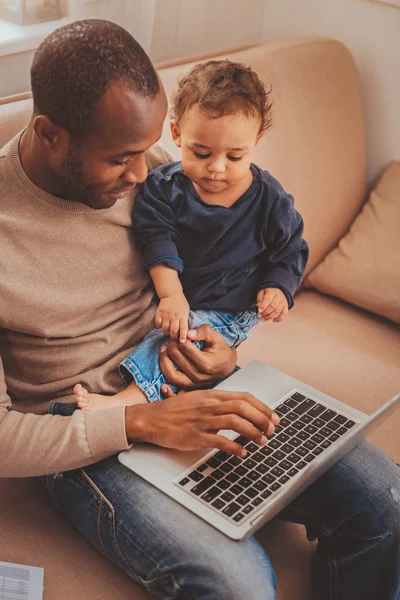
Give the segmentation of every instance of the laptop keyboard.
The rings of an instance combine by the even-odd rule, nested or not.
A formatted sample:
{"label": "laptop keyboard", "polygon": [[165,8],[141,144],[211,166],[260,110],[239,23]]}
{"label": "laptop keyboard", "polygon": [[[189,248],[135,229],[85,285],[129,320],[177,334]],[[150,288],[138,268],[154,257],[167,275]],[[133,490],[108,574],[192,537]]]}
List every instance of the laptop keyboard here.
{"label": "laptop keyboard", "polygon": [[254,510],[267,503],[304,468],[356,425],[355,421],[298,391],[294,391],[283,399],[273,410],[280,416],[280,423],[275,429],[275,433],[269,437],[266,445],[261,447],[241,435],[234,440],[247,449],[247,457],[240,458],[224,451],[218,451],[214,454],[176,479],[174,483],[232,522],[238,525],[251,516]]}

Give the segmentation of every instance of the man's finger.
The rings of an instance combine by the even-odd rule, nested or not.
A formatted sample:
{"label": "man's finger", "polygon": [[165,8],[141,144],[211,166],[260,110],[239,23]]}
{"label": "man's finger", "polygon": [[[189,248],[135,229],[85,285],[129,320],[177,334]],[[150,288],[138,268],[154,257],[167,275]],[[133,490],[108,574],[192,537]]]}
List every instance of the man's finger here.
{"label": "man's finger", "polygon": [[179,388],[190,389],[193,385],[192,381],[183,373],[176,370],[174,365],[168,354],[167,348],[165,351],[160,353],[159,358],[159,365],[162,372],[166,380],[173,385]]}
{"label": "man's finger", "polygon": [[192,383],[191,387],[194,385],[200,386],[203,384],[208,382],[208,377],[199,370],[183,352],[183,348],[187,346],[194,346],[198,350],[190,341],[180,345],[169,342],[167,349],[167,352],[169,357],[179,370],[183,372],[189,379]]}
{"label": "man's finger", "polygon": [[247,451],[238,443],[218,434],[213,434],[209,433],[204,435],[204,441],[205,447],[214,448],[225,451],[229,453],[237,456],[243,458],[247,455]]}
{"label": "man's finger", "polygon": [[[220,401],[215,410],[215,414],[220,414],[234,412],[249,420],[248,412],[242,412],[245,410],[251,410],[253,407],[263,414],[268,420],[267,425],[270,419],[276,426],[280,422],[280,418],[275,411],[248,392],[233,392],[222,390],[209,390],[207,393],[213,397]],[[265,425],[260,421],[255,421],[258,427],[262,430]],[[237,404],[242,402],[242,407]]]}

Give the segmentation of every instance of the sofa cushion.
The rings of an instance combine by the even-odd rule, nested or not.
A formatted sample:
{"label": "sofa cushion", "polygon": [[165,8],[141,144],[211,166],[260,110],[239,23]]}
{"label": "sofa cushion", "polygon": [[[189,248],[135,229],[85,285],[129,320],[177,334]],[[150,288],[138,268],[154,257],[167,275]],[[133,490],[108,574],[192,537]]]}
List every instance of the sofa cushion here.
{"label": "sofa cushion", "polygon": [[322,292],[333,295],[400,323],[400,162],[392,162],[388,166],[369,199],[347,233],[340,241],[338,245],[308,277],[307,283]]}

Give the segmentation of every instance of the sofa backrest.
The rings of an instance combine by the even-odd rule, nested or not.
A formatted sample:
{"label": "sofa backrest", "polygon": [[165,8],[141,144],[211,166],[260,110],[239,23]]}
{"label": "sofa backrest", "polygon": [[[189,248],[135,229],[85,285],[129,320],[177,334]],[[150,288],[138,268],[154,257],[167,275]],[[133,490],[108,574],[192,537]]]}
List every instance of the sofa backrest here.
{"label": "sofa backrest", "polygon": [[[345,46],[334,40],[323,38],[298,38],[260,45],[236,52],[227,51],[219,57],[246,63],[253,68],[272,90],[274,124],[257,146],[255,162],[272,173],[295,198],[295,204],[305,220],[305,235],[311,250],[308,271],[318,263],[348,228],[366,196],[366,169],[363,115],[359,79],[353,58]],[[27,123],[31,112],[31,99],[0,105],[0,148]],[[169,97],[175,88],[177,77],[190,69],[193,63],[187,61],[173,66],[160,65],[159,72]],[[166,121],[162,141],[178,156],[177,150],[170,137],[168,120]],[[201,56],[194,61],[207,60],[207,56]]]}

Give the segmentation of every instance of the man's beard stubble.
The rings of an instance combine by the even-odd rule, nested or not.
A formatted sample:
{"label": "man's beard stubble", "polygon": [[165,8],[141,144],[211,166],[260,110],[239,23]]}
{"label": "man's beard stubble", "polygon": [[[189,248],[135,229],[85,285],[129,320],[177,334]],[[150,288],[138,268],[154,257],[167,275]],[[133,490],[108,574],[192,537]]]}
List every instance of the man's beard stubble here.
{"label": "man's beard stubble", "polygon": [[93,195],[95,185],[85,184],[80,153],[80,146],[76,143],[71,143],[66,157],[62,165],[61,169],[53,170],[53,176],[59,183],[63,190],[62,197],[67,200],[82,203],[90,206],[90,201]]}

